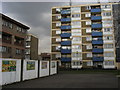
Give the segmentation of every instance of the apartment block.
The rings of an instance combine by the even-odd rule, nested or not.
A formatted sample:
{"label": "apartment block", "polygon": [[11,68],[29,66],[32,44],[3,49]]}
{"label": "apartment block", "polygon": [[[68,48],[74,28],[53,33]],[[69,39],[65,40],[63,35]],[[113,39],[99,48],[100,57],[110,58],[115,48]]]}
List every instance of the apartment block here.
{"label": "apartment block", "polygon": [[25,59],[34,60],[38,60],[38,38],[35,36],[31,34],[28,34],[26,38],[26,46],[25,55]]}
{"label": "apartment block", "polygon": [[0,22],[2,25],[2,27],[0,31],[0,43],[1,41],[0,46],[0,51],[2,55],[0,57],[3,58],[9,58],[20,59],[24,59],[25,55],[25,40],[27,33],[27,32],[29,28],[28,26],[24,25],[21,23],[5,15],[1,14],[0,15],[1,17]]}
{"label": "apartment block", "polygon": [[[89,4],[73,6],[53,7],[52,10],[51,37],[51,59],[59,61],[61,63],[61,67],[66,68],[70,68],[74,69],[79,68],[77,69],[84,68],[98,68],[111,69],[115,69],[116,67],[116,62],[120,61],[120,55],[119,57],[120,48],[119,50],[120,43],[117,42],[119,42],[120,30],[120,22],[118,18],[119,17],[120,17],[119,9],[120,5],[119,3],[99,3],[97,4]],[[115,46],[117,45],[118,47]]]}

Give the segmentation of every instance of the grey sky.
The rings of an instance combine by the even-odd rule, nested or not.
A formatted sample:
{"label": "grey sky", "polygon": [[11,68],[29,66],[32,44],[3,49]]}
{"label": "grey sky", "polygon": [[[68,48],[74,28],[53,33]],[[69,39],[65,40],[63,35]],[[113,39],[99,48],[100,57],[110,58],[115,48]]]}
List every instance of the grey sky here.
{"label": "grey sky", "polygon": [[[50,52],[50,40],[51,24],[50,20],[51,22],[51,7],[58,6],[70,5],[68,4],[70,3],[58,2],[60,3],[56,2],[3,2],[2,5],[2,13],[3,13],[8,16],[16,20],[21,22],[26,25],[28,25],[31,29],[30,28],[30,33],[34,34],[35,35],[39,38],[39,53],[44,52]],[[85,2],[79,2],[81,3],[76,2],[78,3],[72,3],[75,4],[82,4]],[[88,2],[91,3],[93,2]],[[91,0],[93,1],[95,0]]]}

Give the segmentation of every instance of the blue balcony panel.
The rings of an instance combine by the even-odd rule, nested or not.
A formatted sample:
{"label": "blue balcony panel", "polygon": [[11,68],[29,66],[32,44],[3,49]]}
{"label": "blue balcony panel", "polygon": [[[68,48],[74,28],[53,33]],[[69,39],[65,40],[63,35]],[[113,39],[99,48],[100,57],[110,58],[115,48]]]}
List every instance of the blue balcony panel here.
{"label": "blue balcony panel", "polygon": [[92,40],[92,44],[103,44],[103,40]]}
{"label": "blue balcony panel", "polygon": [[101,9],[99,8],[94,8],[96,9],[91,9],[91,12],[94,12],[92,13],[97,12],[101,12]]}
{"label": "blue balcony panel", "polygon": [[61,53],[71,53],[71,49],[61,49]]}
{"label": "blue balcony panel", "polygon": [[71,58],[69,57],[61,57],[61,61],[64,62],[70,62],[71,60]]}
{"label": "blue balcony panel", "polygon": [[61,45],[71,45],[71,41],[63,41],[62,40]]}
{"label": "blue balcony panel", "polygon": [[70,14],[72,12],[69,10],[63,10],[62,9],[61,14]]}
{"label": "blue balcony panel", "polygon": [[61,26],[61,29],[71,29],[71,26],[69,25],[65,26]]}
{"label": "blue balcony panel", "polygon": [[62,33],[61,36],[61,37],[65,38],[63,37],[70,37],[71,35],[71,33]]}
{"label": "blue balcony panel", "polygon": [[92,36],[103,36],[103,33],[101,32],[92,32]]}
{"label": "blue balcony panel", "polygon": [[92,28],[102,28],[102,24],[92,24]]}
{"label": "blue balcony panel", "polygon": [[104,57],[93,57],[93,61],[104,61]]}
{"label": "blue balcony panel", "polygon": [[61,22],[67,22],[71,21],[71,18],[63,18],[62,17]]}
{"label": "blue balcony panel", "polygon": [[103,48],[93,48],[92,52],[95,53],[103,53]]}
{"label": "blue balcony panel", "polygon": [[100,16],[91,16],[91,20],[101,20],[103,18]]}

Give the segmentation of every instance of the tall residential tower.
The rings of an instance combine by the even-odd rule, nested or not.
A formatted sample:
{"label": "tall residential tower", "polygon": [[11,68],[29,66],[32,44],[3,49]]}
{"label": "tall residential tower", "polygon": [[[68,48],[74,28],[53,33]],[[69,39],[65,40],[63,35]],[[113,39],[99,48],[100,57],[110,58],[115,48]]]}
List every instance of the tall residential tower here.
{"label": "tall residential tower", "polygon": [[120,5],[119,3],[104,3],[100,4],[90,4],[74,6],[52,7],[52,30],[51,35],[52,33],[51,44],[51,59],[53,60],[57,60],[61,63],[61,67],[68,68],[89,68],[93,67],[98,68],[116,68],[116,58],[119,62],[120,60],[120,59],[117,55],[117,59],[116,56],[120,51],[119,46],[117,49],[116,47],[118,40],[118,32],[120,31],[119,24],[119,19],[118,18],[114,19],[114,18],[119,16],[120,14],[120,13],[114,13],[116,12],[114,11],[119,12],[118,8]]}

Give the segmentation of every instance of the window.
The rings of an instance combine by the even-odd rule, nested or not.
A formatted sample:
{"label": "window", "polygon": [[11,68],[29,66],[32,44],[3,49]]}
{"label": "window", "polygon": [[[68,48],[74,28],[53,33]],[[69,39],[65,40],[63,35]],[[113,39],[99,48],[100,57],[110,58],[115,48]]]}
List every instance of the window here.
{"label": "window", "polygon": [[112,52],[106,52],[105,54],[104,52],[104,57],[114,57],[114,53]]}
{"label": "window", "polygon": [[58,31],[57,29],[56,34],[61,34],[61,31]]}
{"label": "window", "polygon": [[61,40],[61,38],[56,38],[56,42],[60,42]]}
{"label": "window", "polygon": [[91,41],[93,39],[90,37],[86,37],[86,41]]}
{"label": "window", "polygon": [[102,5],[102,8],[111,8],[111,5]]}
{"label": "window", "polygon": [[108,32],[112,31],[112,28],[104,28],[104,32]]}
{"label": "window", "polygon": [[3,20],[2,23],[2,25],[8,27],[12,29],[13,28],[13,24],[9,22]]}
{"label": "window", "polygon": [[18,49],[16,49],[16,54],[21,54],[22,52],[22,50]]}
{"label": "window", "polygon": [[105,12],[104,11],[103,16],[111,16],[111,12]]}
{"label": "window", "polygon": [[73,41],[81,41],[81,37],[73,37]]}
{"label": "window", "polygon": [[111,20],[103,20],[103,22],[102,20],[103,24],[112,24],[114,22]]}
{"label": "window", "polygon": [[91,25],[91,21],[86,21],[86,25]]}
{"label": "window", "polygon": [[86,10],[90,10],[91,8],[91,6],[86,6]]}
{"label": "window", "polygon": [[86,13],[85,16],[86,17],[91,17],[91,14],[90,13]]}
{"label": "window", "polygon": [[56,19],[61,19],[61,16],[56,16]]}
{"label": "window", "polygon": [[92,49],[92,45],[87,45],[86,48],[88,49]]}
{"label": "window", "polygon": [[0,52],[8,52],[6,53],[10,52],[11,48],[9,47],[4,46],[0,46]]}
{"label": "window", "polygon": [[72,7],[71,10],[72,13],[80,13],[80,7]]}
{"label": "window", "polygon": [[113,44],[104,44],[104,48],[113,48]]}
{"label": "window", "polygon": [[79,45],[72,45],[72,49],[80,49],[82,47]]}
{"label": "window", "polygon": [[104,36],[104,40],[113,40],[113,36]]}
{"label": "window", "polygon": [[21,27],[17,27],[17,30],[18,32],[22,32],[22,28]]}
{"label": "window", "polygon": [[74,27],[75,26],[81,25],[81,22],[79,21],[75,21],[71,23]]}
{"label": "window", "polygon": [[82,57],[82,54],[80,53],[75,52],[77,53],[72,53],[72,57]]}
{"label": "window", "polygon": [[92,57],[92,53],[87,53],[87,57]]}
{"label": "window", "polygon": [[60,12],[62,10],[60,8],[56,8],[56,12]]}
{"label": "window", "polygon": [[62,46],[62,49],[71,49],[71,47],[69,46]]}
{"label": "window", "polygon": [[80,14],[72,14],[72,18],[75,18],[80,17]]}
{"label": "window", "polygon": [[60,50],[61,46],[56,46],[56,50]]}
{"label": "window", "polygon": [[114,61],[104,61],[105,63],[105,65],[114,65]]}
{"label": "window", "polygon": [[91,33],[91,28],[86,28],[86,33]]}
{"label": "window", "polygon": [[80,33],[81,31],[81,29],[72,29],[72,33]]}
{"label": "window", "polygon": [[56,23],[56,27],[58,27],[62,25],[60,24],[62,23],[58,22]]}

